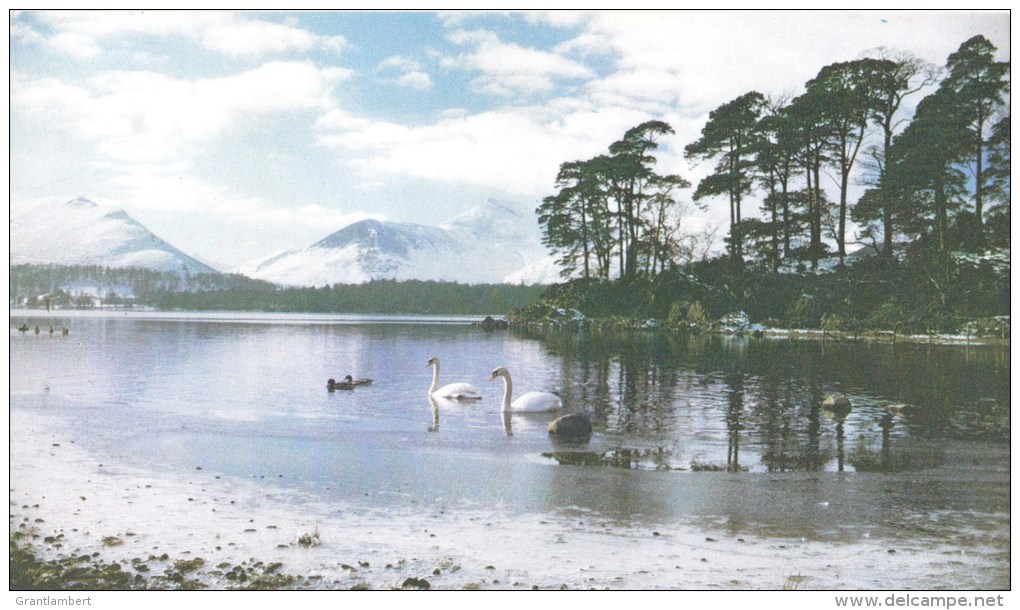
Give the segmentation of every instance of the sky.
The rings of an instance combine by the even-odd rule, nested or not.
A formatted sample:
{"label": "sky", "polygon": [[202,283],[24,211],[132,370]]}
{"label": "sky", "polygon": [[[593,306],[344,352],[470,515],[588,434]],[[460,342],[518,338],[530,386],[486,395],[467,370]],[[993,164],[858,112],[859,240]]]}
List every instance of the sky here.
{"label": "sky", "polygon": [[[123,209],[161,238],[222,270],[287,249],[301,249],[350,223],[368,217],[435,225],[492,198],[531,210],[554,191],[559,164],[601,154],[628,129],[650,119],[667,121],[677,133],[660,141],[657,171],[682,175],[694,184],[712,170],[711,162],[694,163],[684,158],[682,148],[698,138],[711,110],[753,89],[769,96],[796,95],[825,64],[857,58],[878,47],[909,52],[940,67],[965,40],[980,33],[997,46],[1000,60],[1010,59],[1008,12],[864,11],[331,12],[121,11],[12,12],[10,18],[10,207],[86,198]],[[686,221],[693,232],[725,226],[729,214],[725,201],[709,202],[704,211],[691,203]]]}

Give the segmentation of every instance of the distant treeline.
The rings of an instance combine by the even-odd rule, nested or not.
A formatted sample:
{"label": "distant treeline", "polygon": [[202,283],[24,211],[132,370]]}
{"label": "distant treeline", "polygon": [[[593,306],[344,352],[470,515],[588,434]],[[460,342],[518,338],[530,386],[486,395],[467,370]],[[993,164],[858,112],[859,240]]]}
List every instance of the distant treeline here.
{"label": "distant treeline", "polygon": [[200,310],[228,310],[335,313],[432,314],[500,314],[538,300],[543,290],[542,286],[527,286],[496,284],[470,285],[444,282],[409,280],[405,281],[377,280],[362,284],[340,284],[318,287],[284,287],[257,285],[191,292],[163,292],[153,295],[146,303],[163,309]]}
{"label": "distant treeline", "polygon": [[350,313],[432,314],[500,314],[538,300],[544,287],[497,284],[470,285],[444,282],[379,280],[357,285],[340,284],[318,287],[285,287],[235,274],[206,274],[190,275],[136,268],[115,269],[98,266],[36,265],[15,265],[10,267],[10,303],[15,306],[45,307],[47,300],[52,306],[67,308],[88,308],[100,305],[126,305],[149,306],[161,309]]}
{"label": "distant treeline", "polygon": [[101,302],[107,304],[148,303],[159,294],[183,291],[220,290],[249,286],[271,290],[272,284],[233,274],[192,274],[137,268],[112,268],[99,265],[19,264],[10,266],[10,282],[9,303],[18,306],[44,306],[44,300],[49,300],[53,306],[88,308]]}

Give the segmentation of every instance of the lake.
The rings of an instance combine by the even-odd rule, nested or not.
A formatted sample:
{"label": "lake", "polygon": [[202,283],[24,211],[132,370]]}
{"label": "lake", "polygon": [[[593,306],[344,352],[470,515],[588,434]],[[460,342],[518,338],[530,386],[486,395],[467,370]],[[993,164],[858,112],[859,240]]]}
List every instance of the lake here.
{"label": "lake", "polygon": [[[118,515],[59,506],[46,516],[84,548],[105,529],[148,537],[131,551],[160,547],[187,553],[271,556],[340,588],[363,579],[378,587],[408,575],[428,575],[435,587],[525,588],[558,586],[608,588],[925,588],[1000,589],[1010,587],[1010,367],[1008,347],[823,342],[639,333],[614,336],[572,331],[529,334],[478,329],[465,318],[300,315],[13,311],[11,317],[12,503],[29,507],[43,486],[72,485],[70,471],[87,478],[64,502],[101,495]],[[596,430],[589,442],[556,442],[545,429],[556,414],[501,415],[502,383],[488,377],[497,365],[511,370],[516,394],[543,388],[559,393],[567,411],[589,414]],[[470,381],[485,395],[479,403],[433,403],[427,396],[430,356],[442,360],[441,382]],[[821,407],[827,394],[846,394],[854,408],[841,423]],[[290,544],[301,526],[322,532],[323,546],[309,551]],[[375,383],[348,391],[327,392],[327,378],[372,377]],[[23,323],[42,326],[41,334],[15,330]],[[190,529],[187,540],[175,539],[173,529]],[[359,575],[348,567],[365,558]],[[260,526],[242,528],[242,517]]]}

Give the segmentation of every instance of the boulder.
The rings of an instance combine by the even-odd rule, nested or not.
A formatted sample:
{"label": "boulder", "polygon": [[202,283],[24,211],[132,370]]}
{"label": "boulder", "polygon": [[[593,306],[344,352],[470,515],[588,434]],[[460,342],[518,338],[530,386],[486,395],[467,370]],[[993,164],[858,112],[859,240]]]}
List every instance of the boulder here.
{"label": "boulder", "polygon": [[560,438],[579,439],[591,437],[593,429],[591,421],[587,415],[579,413],[571,413],[559,417],[548,425],[548,430],[549,434]]}
{"label": "boulder", "polygon": [[495,319],[491,316],[486,316],[482,321],[474,324],[485,330],[503,330],[508,328],[509,324],[507,320],[503,319]]}
{"label": "boulder", "polygon": [[852,410],[852,405],[848,398],[842,395],[837,395],[833,394],[825,398],[822,404],[822,408],[827,412],[834,421],[843,422]]}

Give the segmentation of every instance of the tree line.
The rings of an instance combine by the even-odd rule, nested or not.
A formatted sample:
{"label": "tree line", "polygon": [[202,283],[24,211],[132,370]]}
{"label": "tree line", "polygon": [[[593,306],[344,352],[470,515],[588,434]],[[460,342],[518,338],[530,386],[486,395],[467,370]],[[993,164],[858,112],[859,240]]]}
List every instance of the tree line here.
{"label": "tree line", "polygon": [[159,308],[197,311],[216,310],[283,312],[406,314],[499,315],[513,308],[526,305],[539,299],[543,287],[505,284],[485,284],[473,285],[445,282],[410,280],[375,280],[362,284],[339,284],[317,287],[284,287],[266,283],[238,286],[224,289],[181,292],[161,292],[146,299],[148,303]]}
{"label": "tree line", "polygon": [[503,313],[538,300],[544,287],[500,284],[467,285],[447,282],[376,280],[364,284],[311,287],[282,286],[236,274],[183,274],[139,268],[111,268],[94,265],[24,265],[10,266],[10,302],[11,306],[73,308],[90,308],[98,305],[141,306],[191,311],[212,310],[343,313],[434,314],[486,315]]}
{"label": "tree line", "polygon": [[[908,54],[880,48],[868,57],[825,65],[798,96],[769,97],[752,90],[712,110],[699,138],[683,149],[687,160],[713,163],[713,171],[697,184],[691,197],[702,208],[722,200],[730,207],[726,252],[738,271],[748,259],[775,273],[784,261],[801,261],[817,268],[832,241],[841,266],[846,262],[848,241],[870,245],[885,258],[892,258],[896,241],[923,242],[938,257],[959,249],[974,251],[1009,245],[1009,206],[1010,120],[1007,104],[1010,63],[994,60],[995,47],[980,34],[964,42],[941,69]],[[654,277],[692,262],[697,240],[681,227],[682,203],[679,193],[693,185],[678,174],[657,173],[655,153],[661,137],[675,132],[668,123],[652,119],[629,130],[601,156],[561,164],[555,183],[556,193],[544,198],[537,209],[545,245],[555,254],[565,277],[592,279]],[[746,203],[756,194],[762,203],[763,217],[747,216]],[[909,97],[928,92],[917,104],[912,117],[906,117]],[[850,200],[857,175],[865,188],[857,201]],[[826,176],[834,178],[836,199],[829,199]],[[850,220],[862,229],[849,236]]]}

